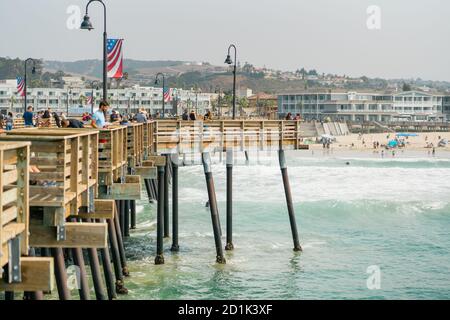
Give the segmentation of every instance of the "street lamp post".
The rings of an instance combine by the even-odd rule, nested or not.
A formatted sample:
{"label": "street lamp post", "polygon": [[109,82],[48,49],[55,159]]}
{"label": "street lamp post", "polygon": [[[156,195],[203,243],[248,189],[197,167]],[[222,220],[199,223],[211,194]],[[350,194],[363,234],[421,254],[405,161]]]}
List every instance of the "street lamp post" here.
{"label": "street lamp post", "polygon": [[[91,114],[95,113],[94,112],[94,99],[95,101],[94,94],[94,84],[98,84],[99,82],[97,80],[93,80],[93,82],[92,80],[90,84],[91,86]],[[97,89],[98,91],[98,86]]]}
{"label": "street lamp post", "polygon": [[155,85],[159,84],[158,83],[158,77],[161,76],[162,78],[162,112],[162,118],[166,117],[165,116],[165,102],[164,95],[165,81],[165,77],[163,73],[157,73],[157,74],[155,78]]}
{"label": "street lamp post", "polygon": [[35,60],[31,58],[29,58],[25,60],[24,65],[24,112],[26,111],[27,107],[27,65],[28,61],[32,61],[33,63],[32,74],[35,74],[36,71],[35,66]]}
{"label": "street lamp post", "polygon": [[217,102],[219,113],[219,117],[223,116],[222,115],[221,108],[221,89],[218,85],[215,90],[215,93],[218,93],[218,98]]}
{"label": "street lamp post", "polygon": [[198,114],[198,88],[196,91],[196,102],[195,106],[196,114]]}
{"label": "street lamp post", "polygon": [[71,97],[72,93],[71,89],[69,86],[67,93],[67,98],[66,111],[66,115],[68,118],[69,114],[69,94]]}
{"label": "street lamp post", "polygon": [[107,20],[106,7],[105,3],[101,0],[91,0],[87,3],[86,8],[86,12],[82,22],[81,25],[80,29],[87,30],[91,31],[90,30],[94,29],[88,15],[88,9],[89,5],[93,2],[99,2],[103,5],[104,11],[104,21],[103,44],[103,100],[107,102],[107,33],[106,29],[107,24],[106,22]]}
{"label": "street lamp post", "polygon": [[237,60],[237,50],[235,45],[231,44],[228,49],[227,59],[226,57],[225,63],[230,65],[233,64],[233,60],[231,58],[230,51],[232,47],[234,50],[234,59],[233,78],[233,114],[232,118],[233,120],[235,119],[236,111],[236,80],[237,64],[236,66]]}

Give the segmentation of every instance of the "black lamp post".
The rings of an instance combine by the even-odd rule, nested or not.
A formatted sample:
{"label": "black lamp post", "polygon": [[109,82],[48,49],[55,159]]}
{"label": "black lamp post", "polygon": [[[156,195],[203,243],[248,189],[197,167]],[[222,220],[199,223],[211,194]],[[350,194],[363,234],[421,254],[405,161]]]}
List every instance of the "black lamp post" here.
{"label": "black lamp post", "polygon": [[70,87],[69,86],[67,93],[67,98],[66,111],[66,115],[68,118],[69,114],[69,94],[70,96],[72,95],[72,91]]}
{"label": "black lamp post", "polygon": [[233,120],[235,119],[236,111],[236,76],[237,64],[236,66],[237,60],[237,50],[235,45],[231,44],[228,49],[227,59],[226,57],[225,63],[231,65],[233,64],[233,60],[231,58],[230,51],[232,47],[234,50],[234,59],[233,78],[233,114],[232,118]]}
{"label": "black lamp post", "polygon": [[32,61],[33,63],[32,74],[34,74],[36,73],[35,64],[35,60],[31,58],[29,58],[25,60],[24,65],[24,113],[27,109],[27,63],[28,61]]}
{"label": "black lamp post", "polygon": [[162,118],[166,117],[165,116],[165,102],[164,95],[165,81],[165,77],[163,73],[157,73],[156,77],[155,78],[155,85],[159,84],[158,83],[158,77],[161,76],[162,78],[162,86],[163,90],[162,97]]}
{"label": "black lamp post", "polygon": [[215,89],[215,93],[218,93],[218,99],[217,103],[219,111],[219,117],[223,116],[222,115],[221,110],[221,89],[218,85]]}
{"label": "black lamp post", "polygon": [[94,29],[92,24],[88,15],[88,9],[89,5],[93,2],[99,2],[103,5],[104,11],[104,21],[103,44],[103,100],[107,102],[107,37],[106,26],[107,26],[106,22],[107,18],[106,11],[106,7],[105,3],[101,0],[91,0],[87,3],[86,8],[86,12],[80,27],[80,29],[87,30],[91,31],[90,30]]}
{"label": "black lamp post", "polygon": [[94,99],[95,101],[94,94],[94,85],[97,84],[96,90],[97,89],[98,91],[98,83],[100,83],[96,80],[94,80],[90,82],[91,90],[91,114],[95,113],[94,112],[94,103],[95,105]]}

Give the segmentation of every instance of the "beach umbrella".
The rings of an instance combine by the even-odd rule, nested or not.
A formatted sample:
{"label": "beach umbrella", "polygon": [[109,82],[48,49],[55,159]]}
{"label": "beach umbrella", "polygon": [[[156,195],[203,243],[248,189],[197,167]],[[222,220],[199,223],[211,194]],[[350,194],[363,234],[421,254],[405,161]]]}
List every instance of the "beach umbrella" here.
{"label": "beach umbrella", "polygon": [[390,140],[388,143],[388,147],[393,148],[397,147],[398,146],[398,142],[395,140]]}

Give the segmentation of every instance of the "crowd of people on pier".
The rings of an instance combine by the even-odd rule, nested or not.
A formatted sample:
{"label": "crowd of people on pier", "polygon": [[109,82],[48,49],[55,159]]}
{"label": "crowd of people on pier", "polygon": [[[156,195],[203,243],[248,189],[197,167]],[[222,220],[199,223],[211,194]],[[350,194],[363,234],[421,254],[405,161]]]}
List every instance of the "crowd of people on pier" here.
{"label": "crowd of people on pier", "polygon": [[[62,112],[57,112],[53,111],[49,108],[35,112],[33,106],[28,106],[22,117],[24,123],[24,127],[39,127],[43,128],[52,126],[53,118],[55,127],[70,128],[83,128],[87,127],[100,128],[104,128],[110,125],[117,125],[115,124],[125,125],[131,122],[140,123],[144,123],[150,120],[163,118],[160,113],[156,112],[153,116],[143,108],[135,113],[121,113],[115,109],[112,109],[106,101],[100,101],[98,110],[92,113],[85,112],[79,117],[69,117]],[[205,121],[214,119],[213,113],[209,110],[203,115],[196,113],[193,109],[189,112],[186,108],[180,117],[166,113],[164,118],[169,119],[179,119],[189,121],[201,120]],[[0,130],[12,130],[14,127],[14,118],[20,118],[20,114],[15,116],[11,112],[5,115],[0,115]]]}

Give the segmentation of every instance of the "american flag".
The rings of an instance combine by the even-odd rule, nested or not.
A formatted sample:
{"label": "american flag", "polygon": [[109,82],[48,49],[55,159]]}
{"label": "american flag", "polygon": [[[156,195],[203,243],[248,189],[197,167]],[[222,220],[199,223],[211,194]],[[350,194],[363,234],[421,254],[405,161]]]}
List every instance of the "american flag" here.
{"label": "american flag", "polygon": [[168,102],[172,101],[172,90],[174,89],[170,88],[165,88],[167,87],[163,88],[164,102]]}
{"label": "american flag", "polygon": [[87,98],[86,101],[86,105],[92,105],[94,101],[93,98],[92,94],[91,93],[87,93],[86,98]]}
{"label": "american flag", "polygon": [[122,51],[122,47],[123,39],[107,39],[107,62],[108,78],[123,78],[123,70]]}
{"label": "american flag", "polygon": [[19,95],[20,96],[25,96],[25,82],[23,77],[17,77],[17,92]]}

